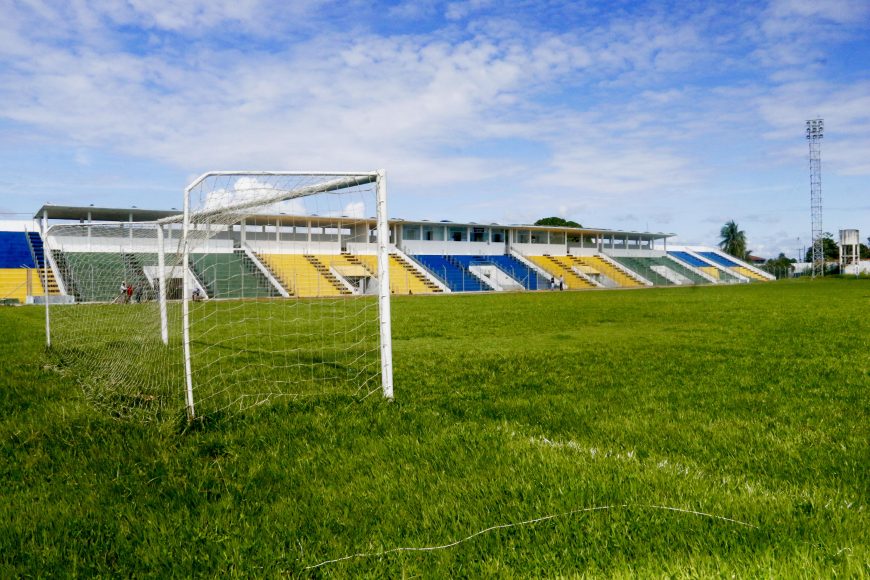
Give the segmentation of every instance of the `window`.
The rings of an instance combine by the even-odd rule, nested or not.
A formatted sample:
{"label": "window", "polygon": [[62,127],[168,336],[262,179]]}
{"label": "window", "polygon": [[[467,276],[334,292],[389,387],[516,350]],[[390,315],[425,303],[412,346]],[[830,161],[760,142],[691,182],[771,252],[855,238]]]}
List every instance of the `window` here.
{"label": "window", "polygon": [[420,240],[420,230],[419,226],[413,225],[404,225],[402,231],[402,235],[404,240]]}
{"label": "window", "polygon": [[565,244],[565,232],[549,232],[549,244]]}
{"label": "window", "polygon": [[505,243],[505,230],[501,229],[493,229],[491,235],[493,243]]}
{"label": "window", "polygon": [[487,234],[485,228],[481,227],[472,227],[471,240],[473,242],[487,242]]}
{"label": "window", "polygon": [[536,231],[531,233],[531,244],[546,244],[548,239],[547,232]]}
{"label": "window", "polygon": [[467,233],[466,228],[462,227],[451,227],[449,231],[449,236],[451,241],[457,242],[466,241]]}
{"label": "window", "polygon": [[530,232],[527,230],[517,230],[516,237],[517,243],[526,244],[530,243]]}
{"label": "window", "polygon": [[423,235],[422,239],[429,241],[444,241],[444,228],[439,226],[423,226]]}

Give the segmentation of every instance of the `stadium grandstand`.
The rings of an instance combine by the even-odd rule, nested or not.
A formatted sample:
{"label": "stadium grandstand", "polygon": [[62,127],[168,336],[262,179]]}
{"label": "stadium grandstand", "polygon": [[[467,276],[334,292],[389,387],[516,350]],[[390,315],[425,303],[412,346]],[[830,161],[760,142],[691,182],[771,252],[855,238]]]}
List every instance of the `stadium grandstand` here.
{"label": "stadium grandstand", "polygon": [[[750,283],[772,280],[773,276],[714,247],[668,246],[668,239],[676,234],[565,227],[420,221],[391,219],[390,226],[389,264],[391,291],[395,294],[440,294],[468,292],[538,291],[560,286],[567,290]],[[104,302],[116,299],[120,282],[137,286],[140,299],[147,300],[156,294],[157,241],[147,226],[179,211],[44,205],[31,220],[0,223],[0,300],[8,303],[61,302]],[[347,224],[337,217],[278,215],[255,215],[215,235],[202,255],[191,261],[192,286],[205,298],[321,297],[371,293],[377,278],[377,259],[373,242],[374,218]],[[180,298],[181,280],[169,278],[166,285],[170,297]],[[168,228],[168,243],[178,242],[179,229]]]}

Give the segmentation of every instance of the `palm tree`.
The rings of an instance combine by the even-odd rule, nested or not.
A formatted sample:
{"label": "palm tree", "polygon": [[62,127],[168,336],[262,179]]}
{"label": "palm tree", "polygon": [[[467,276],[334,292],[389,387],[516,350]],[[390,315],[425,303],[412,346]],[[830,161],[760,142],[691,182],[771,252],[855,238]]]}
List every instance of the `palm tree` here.
{"label": "palm tree", "polygon": [[746,236],[744,231],[740,230],[738,225],[731,219],[721,228],[720,232],[721,240],[719,244],[720,248],[725,252],[740,259],[744,259],[747,253],[746,248]]}

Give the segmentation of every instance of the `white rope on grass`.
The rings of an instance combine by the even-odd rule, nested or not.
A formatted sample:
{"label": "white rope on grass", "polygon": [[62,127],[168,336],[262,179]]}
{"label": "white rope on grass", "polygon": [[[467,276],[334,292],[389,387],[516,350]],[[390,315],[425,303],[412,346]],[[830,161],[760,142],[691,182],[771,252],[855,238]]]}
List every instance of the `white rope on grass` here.
{"label": "white rope on grass", "polygon": [[[580,513],[633,507],[629,504],[616,504],[612,505],[583,508],[514,523],[510,523],[492,526],[474,533],[461,539],[442,545],[418,547],[398,547],[379,552],[359,553],[321,562],[304,568],[305,571],[340,562],[358,558],[379,557],[398,552],[423,552],[434,551],[452,548],[476,537],[492,531],[527,525],[533,525],[545,521],[569,516]],[[701,516],[726,521],[748,527],[757,529],[758,526],[727,517],[697,511],[665,506],[651,505],[637,505],[636,507],[664,510]]]}

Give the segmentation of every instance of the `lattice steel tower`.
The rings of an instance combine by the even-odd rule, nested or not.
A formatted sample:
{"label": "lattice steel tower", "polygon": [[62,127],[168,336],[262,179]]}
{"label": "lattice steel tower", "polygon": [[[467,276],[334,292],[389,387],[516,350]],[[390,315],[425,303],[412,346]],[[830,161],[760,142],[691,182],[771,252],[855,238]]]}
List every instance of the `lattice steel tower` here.
{"label": "lattice steel tower", "polygon": [[824,122],[821,118],[806,120],[806,135],[809,145],[809,155],[811,198],[812,248],[812,276],[824,275],[824,248],[823,244],[822,215],[821,169],[820,156],[820,145],[824,130]]}

